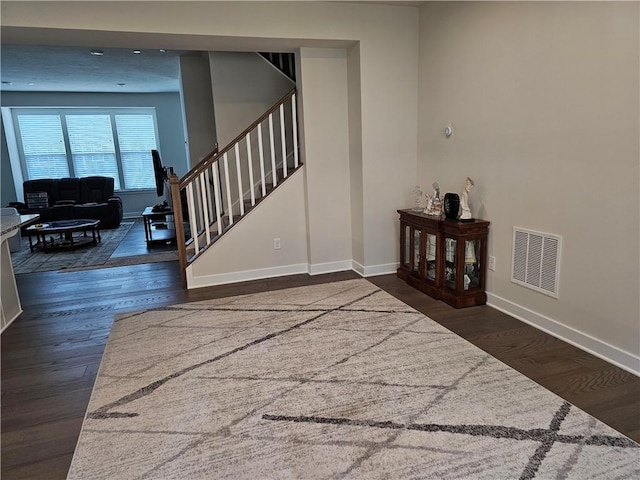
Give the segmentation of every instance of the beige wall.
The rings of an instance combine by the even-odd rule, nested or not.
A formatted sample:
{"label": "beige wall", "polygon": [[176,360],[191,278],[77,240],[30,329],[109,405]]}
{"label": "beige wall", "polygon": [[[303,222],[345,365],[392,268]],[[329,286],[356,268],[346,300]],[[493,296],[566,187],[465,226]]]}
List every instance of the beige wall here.
{"label": "beige wall", "polygon": [[362,111],[360,65],[360,45],[356,44],[347,51],[348,85],[349,133],[350,196],[351,200],[351,243],[353,266],[359,273],[363,273],[364,259],[364,190],[362,173],[363,169],[362,147]]}
{"label": "beige wall", "polygon": [[417,96],[418,88],[418,15],[416,11],[403,22],[389,18],[379,24],[367,24],[376,41],[360,41],[360,56],[362,143],[364,271],[364,275],[395,272],[399,259],[399,225],[397,209],[412,206],[411,191],[415,184],[417,168],[417,126],[418,104]]}
{"label": "beige wall", "polygon": [[192,167],[214,150],[216,142],[216,127],[214,115],[214,105],[211,90],[211,80],[209,72],[209,64],[208,55],[204,55],[180,57],[180,94],[182,102],[184,120],[185,124],[184,133],[187,142],[186,146],[189,159],[189,166]]}
{"label": "beige wall", "polygon": [[[488,289],[491,301],[531,315],[535,319],[564,331],[587,344],[594,336],[602,348],[610,347],[636,356],[640,354],[639,259],[639,26],[638,3],[544,2],[452,3],[434,3],[421,8],[418,179],[423,188],[438,180],[444,192],[460,192],[467,174],[477,182],[471,197],[472,214],[491,221],[489,251],[497,260],[496,272],[489,272]],[[516,226],[561,235],[564,241],[561,262],[559,299],[551,298],[509,282],[512,229]],[[456,130],[448,141],[443,135],[443,128],[451,122]]]}
{"label": "beige wall", "polygon": [[[271,194],[268,201],[262,202],[243,219],[242,224],[232,229],[217,242],[214,247],[204,252],[201,259],[187,268],[187,279],[189,288],[240,281],[249,278],[264,278],[290,274],[307,272],[307,254],[305,229],[299,227],[307,222],[304,204],[297,199],[304,197],[304,170],[299,170],[289,180]],[[280,238],[281,249],[277,250],[273,248],[275,238]]]}
{"label": "beige wall", "polygon": [[296,85],[259,55],[253,52],[210,52],[211,82],[215,112],[217,137],[220,149],[222,149]]}
{"label": "beige wall", "polygon": [[[345,264],[351,267],[351,223],[349,161],[349,141],[347,89],[347,57],[345,49],[315,48],[302,48],[300,52],[300,67],[299,76],[302,111],[302,147],[306,164],[309,261],[312,273],[346,269]],[[330,98],[326,96],[326,91],[333,92]]]}

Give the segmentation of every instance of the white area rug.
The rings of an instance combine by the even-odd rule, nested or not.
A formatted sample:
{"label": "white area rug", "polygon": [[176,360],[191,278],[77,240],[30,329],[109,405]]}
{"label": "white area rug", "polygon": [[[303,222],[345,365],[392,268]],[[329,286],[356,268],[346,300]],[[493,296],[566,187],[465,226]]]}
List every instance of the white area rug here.
{"label": "white area rug", "polygon": [[640,451],[638,445],[366,281],[353,280],[186,304],[121,316],[114,323],[68,477],[72,479],[409,479],[640,479]]}

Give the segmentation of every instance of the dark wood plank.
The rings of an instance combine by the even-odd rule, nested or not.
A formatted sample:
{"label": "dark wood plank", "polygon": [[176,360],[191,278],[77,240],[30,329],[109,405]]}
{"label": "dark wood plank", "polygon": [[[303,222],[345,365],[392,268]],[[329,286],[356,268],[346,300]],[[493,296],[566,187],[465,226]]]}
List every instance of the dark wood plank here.
{"label": "dark wood plank", "polygon": [[[298,275],[186,291],[182,287],[177,261],[66,273],[50,272],[17,276],[24,312],[1,336],[2,421],[1,474],[2,479],[65,479],[112,322],[117,314],[166,305],[357,278],[353,271],[318,276]],[[527,376],[635,440],[640,441],[640,379],[487,306],[456,310],[408,286],[393,274],[368,279],[380,287]],[[137,222],[122,243],[120,253],[139,254],[147,250],[141,222]]]}

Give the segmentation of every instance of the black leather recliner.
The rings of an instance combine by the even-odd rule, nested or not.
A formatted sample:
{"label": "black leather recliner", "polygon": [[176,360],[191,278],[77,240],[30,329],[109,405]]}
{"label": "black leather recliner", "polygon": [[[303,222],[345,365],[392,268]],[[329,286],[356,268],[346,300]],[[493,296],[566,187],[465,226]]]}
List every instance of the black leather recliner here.
{"label": "black leather recliner", "polygon": [[9,206],[17,208],[20,214],[39,213],[41,222],[76,219],[91,219],[100,220],[100,228],[115,228],[119,226],[123,217],[122,201],[119,197],[114,195],[114,179],[110,177],[98,176],[91,177],[29,180],[23,183],[25,202],[11,202]]}

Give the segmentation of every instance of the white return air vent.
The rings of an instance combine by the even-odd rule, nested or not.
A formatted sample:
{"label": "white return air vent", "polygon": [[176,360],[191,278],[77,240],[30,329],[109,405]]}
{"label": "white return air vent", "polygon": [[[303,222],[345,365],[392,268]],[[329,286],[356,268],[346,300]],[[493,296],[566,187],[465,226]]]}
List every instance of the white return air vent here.
{"label": "white return air vent", "polygon": [[555,235],[514,227],[513,242],[512,269],[511,281],[552,297],[558,298],[560,256],[562,241],[562,237]]}

